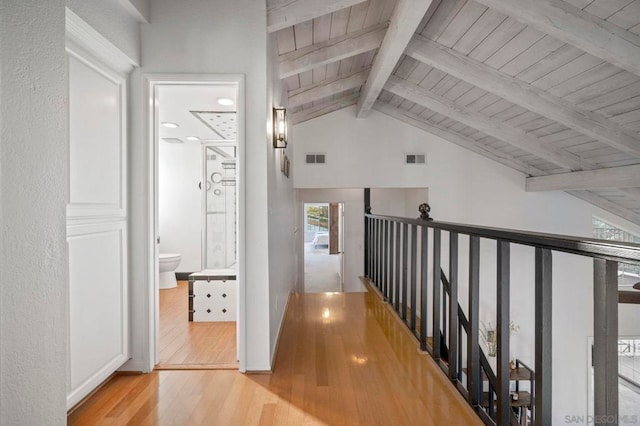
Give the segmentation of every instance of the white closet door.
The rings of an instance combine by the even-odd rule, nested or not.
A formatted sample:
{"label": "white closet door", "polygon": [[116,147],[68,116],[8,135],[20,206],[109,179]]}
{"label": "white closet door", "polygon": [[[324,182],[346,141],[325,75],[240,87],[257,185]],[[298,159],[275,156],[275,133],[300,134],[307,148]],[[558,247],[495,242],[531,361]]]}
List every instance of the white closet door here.
{"label": "white closet door", "polygon": [[67,406],[71,408],[129,359],[127,259],[126,172],[126,78],[80,49],[68,46],[70,176],[67,212],[67,236],[69,255],[69,331],[70,335]]}

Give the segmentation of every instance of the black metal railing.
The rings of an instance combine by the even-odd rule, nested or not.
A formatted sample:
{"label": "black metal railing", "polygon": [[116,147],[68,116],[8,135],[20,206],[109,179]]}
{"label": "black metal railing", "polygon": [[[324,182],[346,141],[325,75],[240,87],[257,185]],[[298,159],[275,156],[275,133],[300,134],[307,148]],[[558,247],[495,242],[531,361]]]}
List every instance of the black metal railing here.
{"label": "black metal railing", "polygon": [[[516,424],[525,416],[536,425],[552,424],[552,252],[570,253],[594,259],[593,293],[594,297],[594,415],[603,418],[617,418],[618,412],[618,323],[618,293],[617,278],[618,262],[640,264],[640,245],[558,235],[431,221],[426,212],[422,216],[425,220],[365,214],[365,273],[419,341],[421,348],[432,356],[485,423],[501,425]],[[535,360],[533,370],[517,359],[515,370],[510,365],[510,282],[511,248],[512,244],[535,247],[535,295],[534,299],[535,331]],[[497,365],[494,371],[480,344],[480,239],[496,240],[497,273],[496,304]],[[459,304],[459,235],[469,238],[467,313]],[[442,258],[443,232],[448,239],[448,278],[443,271]],[[520,394],[520,380],[529,380],[529,392]],[[516,380],[516,392],[511,392],[510,383]]]}

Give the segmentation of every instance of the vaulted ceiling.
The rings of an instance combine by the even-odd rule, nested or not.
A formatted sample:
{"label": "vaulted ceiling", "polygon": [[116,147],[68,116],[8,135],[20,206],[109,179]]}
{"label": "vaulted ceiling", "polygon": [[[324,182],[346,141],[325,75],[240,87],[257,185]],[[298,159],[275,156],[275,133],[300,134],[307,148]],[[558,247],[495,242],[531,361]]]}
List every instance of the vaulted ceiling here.
{"label": "vaulted ceiling", "polygon": [[640,225],[640,0],[324,0],[268,0],[268,30],[277,34],[281,76],[289,91],[289,111],[294,125],[351,105],[357,105],[357,117],[366,119],[371,108],[527,174],[527,191],[562,190]]}

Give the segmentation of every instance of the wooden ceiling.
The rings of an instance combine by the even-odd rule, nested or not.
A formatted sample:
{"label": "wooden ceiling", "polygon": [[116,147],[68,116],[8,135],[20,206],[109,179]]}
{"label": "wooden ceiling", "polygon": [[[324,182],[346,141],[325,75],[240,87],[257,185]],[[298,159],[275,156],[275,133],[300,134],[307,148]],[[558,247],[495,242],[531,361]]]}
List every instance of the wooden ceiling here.
{"label": "wooden ceiling", "polygon": [[289,91],[289,112],[294,125],[351,105],[357,105],[357,116],[365,119],[372,108],[527,174],[527,191],[562,190],[640,225],[640,0],[324,0],[268,0],[268,29],[277,34],[281,75]]}

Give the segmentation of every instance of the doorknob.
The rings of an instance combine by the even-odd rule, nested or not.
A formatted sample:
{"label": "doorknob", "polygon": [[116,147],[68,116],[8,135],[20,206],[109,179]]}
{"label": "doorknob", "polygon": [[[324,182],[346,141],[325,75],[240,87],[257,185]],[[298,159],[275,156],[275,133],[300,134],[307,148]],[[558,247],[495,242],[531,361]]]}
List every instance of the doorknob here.
{"label": "doorknob", "polygon": [[160,244],[160,237],[158,236],[156,240],[157,244]]}

